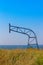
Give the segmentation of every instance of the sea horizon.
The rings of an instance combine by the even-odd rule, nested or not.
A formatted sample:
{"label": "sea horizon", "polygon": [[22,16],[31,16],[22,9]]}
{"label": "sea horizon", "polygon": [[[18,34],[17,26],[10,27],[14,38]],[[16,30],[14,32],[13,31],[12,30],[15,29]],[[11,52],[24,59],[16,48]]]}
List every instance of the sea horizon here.
{"label": "sea horizon", "polygon": [[[25,45],[0,45],[0,49],[21,49],[32,48],[37,48],[37,46],[35,45],[29,45],[31,46]],[[39,44],[41,45],[38,45],[40,49],[43,49],[43,44]]]}

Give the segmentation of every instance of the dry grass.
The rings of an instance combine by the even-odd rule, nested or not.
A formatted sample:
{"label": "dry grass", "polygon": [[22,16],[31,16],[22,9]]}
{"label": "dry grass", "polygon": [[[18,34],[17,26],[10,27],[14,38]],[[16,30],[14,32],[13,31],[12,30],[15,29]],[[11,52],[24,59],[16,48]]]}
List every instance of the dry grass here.
{"label": "dry grass", "polygon": [[10,50],[0,49],[0,65],[43,65],[43,50],[33,49],[18,49]]}

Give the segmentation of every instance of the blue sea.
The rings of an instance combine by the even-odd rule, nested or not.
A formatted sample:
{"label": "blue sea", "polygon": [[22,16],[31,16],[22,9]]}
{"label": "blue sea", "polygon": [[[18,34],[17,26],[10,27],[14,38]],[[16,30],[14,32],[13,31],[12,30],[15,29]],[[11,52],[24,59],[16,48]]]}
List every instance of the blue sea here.
{"label": "blue sea", "polygon": [[[24,49],[29,48],[31,47],[27,45],[0,45],[0,49]],[[43,45],[39,45],[39,48],[42,49],[43,49]],[[33,48],[38,48],[34,45],[31,46]]]}

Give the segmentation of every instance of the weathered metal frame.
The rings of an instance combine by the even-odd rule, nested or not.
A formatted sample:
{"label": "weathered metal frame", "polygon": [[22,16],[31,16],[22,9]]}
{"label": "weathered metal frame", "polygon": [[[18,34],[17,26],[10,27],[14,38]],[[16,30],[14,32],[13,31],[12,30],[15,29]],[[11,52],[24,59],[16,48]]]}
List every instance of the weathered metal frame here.
{"label": "weathered metal frame", "polygon": [[[27,35],[28,37],[28,45],[30,45],[29,40],[31,38],[35,39],[35,40],[37,47],[38,48],[39,48],[38,44],[37,37],[34,31],[30,29],[22,27],[14,26],[13,27],[10,23],[9,26],[9,34],[11,31],[16,32]],[[28,33],[30,32],[34,34],[34,36],[30,36]],[[27,31],[27,32],[26,33],[26,31]]]}

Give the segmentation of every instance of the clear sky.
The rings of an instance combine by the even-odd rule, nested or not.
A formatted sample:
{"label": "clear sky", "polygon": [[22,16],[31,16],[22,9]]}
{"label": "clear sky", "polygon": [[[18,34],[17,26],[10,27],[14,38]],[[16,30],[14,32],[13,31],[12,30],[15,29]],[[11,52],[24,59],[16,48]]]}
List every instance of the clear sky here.
{"label": "clear sky", "polygon": [[[22,26],[23,27],[29,28],[32,29],[33,31],[35,31],[36,34],[37,35],[38,41],[39,44],[43,44],[43,0],[0,0],[0,44],[23,44],[24,43],[26,44],[27,40],[26,40],[26,36],[16,33],[13,32],[11,34],[9,34],[9,29],[8,29],[9,27],[8,27],[9,21],[12,25],[15,25],[15,26],[17,25],[17,26]],[[25,40],[26,40],[26,41]],[[21,42],[22,41],[22,42]]]}

